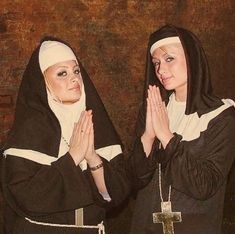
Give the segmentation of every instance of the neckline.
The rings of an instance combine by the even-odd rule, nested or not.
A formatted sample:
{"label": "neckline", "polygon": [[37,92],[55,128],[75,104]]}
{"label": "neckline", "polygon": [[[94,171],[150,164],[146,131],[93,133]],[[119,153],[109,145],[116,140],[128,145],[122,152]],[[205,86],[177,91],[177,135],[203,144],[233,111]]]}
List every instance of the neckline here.
{"label": "neckline", "polygon": [[174,91],[170,97],[171,101],[175,104],[179,106],[184,106],[185,108],[186,104],[186,101],[182,102],[184,101],[177,101],[175,95]]}

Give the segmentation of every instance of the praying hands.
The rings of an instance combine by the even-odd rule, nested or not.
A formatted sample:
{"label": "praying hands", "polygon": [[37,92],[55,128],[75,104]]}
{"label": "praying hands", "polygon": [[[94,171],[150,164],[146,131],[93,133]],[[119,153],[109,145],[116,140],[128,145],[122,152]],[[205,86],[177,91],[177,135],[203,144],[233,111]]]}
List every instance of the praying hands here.
{"label": "praying hands", "polygon": [[158,87],[149,85],[147,101],[146,123],[145,131],[141,138],[141,140],[144,146],[144,150],[146,154],[147,157],[151,151],[152,145],[155,138],[159,139],[163,147],[165,148],[168,143],[173,136],[169,128],[169,122],[166,108],[165,104],[162,100],[159,88]]}
{"label": "praying hands", "polygon": [[84,159],[86,159],[87,164],[88,164],[98,189],[101,194],[108,194],[104,180],[103,169],[102,170],[103,165],[102,161],[99,155],[95,153],[94,142],[94,131],[92,117],[92,111],[90,110],[88,111],[83,111],[78,122],[76,124],[75,122],[73,133],[70,142],[70,148],[69,152],[73,159],[76,165],[77,165]]}
{"label": "praying hands", "polygon": [[96,165],[101,162],[101,160],[99,156],[95,153],[94,144],[94,132],[92,118],[92,111],[90,110],[88,111],[83,111],[78,122],[76,123],[75,123],[73,132],[72,136],[70,140],[70,148],[69,152],[73,159],[76,165],[77,165],[84,159],[86,159],[88,164],[92,167],[92,166]]}

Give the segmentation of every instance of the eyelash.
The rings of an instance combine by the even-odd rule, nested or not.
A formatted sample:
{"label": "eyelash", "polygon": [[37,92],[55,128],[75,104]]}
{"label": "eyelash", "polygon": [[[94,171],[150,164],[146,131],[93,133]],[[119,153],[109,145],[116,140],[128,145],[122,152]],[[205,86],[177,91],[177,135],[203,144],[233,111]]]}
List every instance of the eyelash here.
{"label": "eyelash", "polygon": [[59,77],[66,76],[67,74],[67,72],[66,71],[62,71],[57,74]]}
{"label": "eyelash", "polygon": [[73,72],[76,74],[80,74],[81,73],[80,69],[77,69]]}
{"label": "eyelash", "polygon": [[[61,77],[65,77],[67,75],[67,71],[62,71],[58,73],[57,76]],[[80,69],[76,69],[75,71],[74,69],[74,74],[79,75],[80,73]]]}
{"label": "eyelash", "polygon": [[160,62],[154,62],[153,64],[155,68],[158,66],[159,66]]}
{"label": "eyelash", "polygon": [[166,60],[166,62],[172,62],[170,61],[174,60],[174,58],[170,56],[171,57],[167,57]]}
{"label": "eyelash", "polygon": [[[174,60],[174,58],[170,56],[171,57],[168,57],[164,60],[168,63],[169,63]],[[160,64],[160,62],[154,62],[153,64],[155,68],[159,66]]]}

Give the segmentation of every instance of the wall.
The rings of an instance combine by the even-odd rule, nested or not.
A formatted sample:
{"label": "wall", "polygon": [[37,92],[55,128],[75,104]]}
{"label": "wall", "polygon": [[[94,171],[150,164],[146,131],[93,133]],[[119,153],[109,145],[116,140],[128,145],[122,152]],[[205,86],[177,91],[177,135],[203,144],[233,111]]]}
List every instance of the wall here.
{"label": "wall", "polygon": [[[175,0],[123,0],[117,1],[93,0],[89,1],[81,0],[1,0],[0,5],[0,129],[0,146],[4,143],[14,117],[14,105],[22,75],[32,51],[44,35],[51,35],[61,38],[69,42],[78,53],[80,58],[96,86],[122,140],[126,148],[126,154],[130,152],[133,136],[135,121],[142,95],[144,75],[146,48],[149,34],[164,24],[169,23],[188,28],[198,35],[203,44],[210,64],[214,87],[217,94],[222,97],[230,97],[235,99],[235,84],[234,80],[235,70],[234,62],[235,36],[235,17],[234,13],[235,3],[231,0],[189,0],[185,1]],[[231,186],[227,196],[225,224],[227,233],[235,219],[235,215],[230,204],[235,189]],[[123,217],[127,214],[131,213],[132,203],[128,203],[128,208],[121,212],[117,219],[109,219],[114,232],[118,234],[116,226],[121,223],[128,226]]]}

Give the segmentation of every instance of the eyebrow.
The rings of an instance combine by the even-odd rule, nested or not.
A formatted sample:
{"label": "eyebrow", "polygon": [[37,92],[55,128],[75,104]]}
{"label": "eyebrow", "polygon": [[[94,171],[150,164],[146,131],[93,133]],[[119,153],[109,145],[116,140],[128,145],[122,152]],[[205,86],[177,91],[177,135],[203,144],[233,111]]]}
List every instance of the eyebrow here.
{"label": "eyebrow", "polygon": [[69,66],[65,66],[61,65],[61,66],[56,67],[58,68],[67,68]]}
{"label": "eyebrow", "polygon": [[[62,65],[60,66],[59,66],[55,69],[64,68],[68,68],[70,66]],[[80,69],[80,66],[77,64],[73,66],[73,70],[76,66],[77,67]]]}
{"label": "eyebrow", "polygon": [[[173,56],[177,55],[173,52],[168,52],[164,51],[165,53],[160,57],[164,57],[163,58],[168,55],[169,56]],[[158,60],[161,58],[155,57],[153,55],[152,60]]]}

